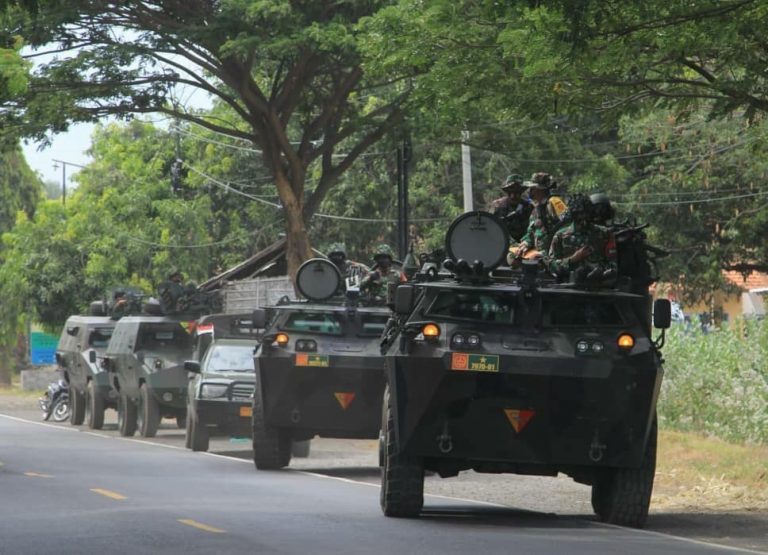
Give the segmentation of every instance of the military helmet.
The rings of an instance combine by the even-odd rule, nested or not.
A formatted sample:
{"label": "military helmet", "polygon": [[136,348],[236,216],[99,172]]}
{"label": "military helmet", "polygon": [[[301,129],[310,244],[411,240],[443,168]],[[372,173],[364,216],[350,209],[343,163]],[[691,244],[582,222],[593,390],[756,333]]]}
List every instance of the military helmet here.
{"label": "military helmet", "polygon": [[385,244],[379,244],[374,251],[373,258],[375,260],[382,257],[388,257],[393,260],[395,259],[394,253],[392,249],[389,245]]}
{"label": "military helmet", "polygon": [[334,254],[340,253],[346,257],[346,248],[344,243],[340,242],[337,242],[330,245],[328,249],[327,254],[329,257]]}
{"label": "military helmet", "polygon": [[168,273],[167,278],[168,280],[172,280],[176,277],[180,277],[183,282],[184,276],[178,269],[174,268]]}
{"label": "military helmet", "polygon": [[518,174],[511,174],[506,177],[501,189],[506,192],[516,190],[520,191],[524,190],[523,179],[522,175]]}
{"label": "military helmet", "polygon": [[594,193],[589,198],[593,208],[593,213],[598,222],[604,222],[613,219],[615,212],[608,196],[604,193]]}
{"label": "military helmet", "polygon": [[531,180],[524,185],[529,188],[533,188],[545,190],[549,190],[553,188],[556,184],[552,177],[550,173],[544,172],[537,172],[532,175]]}
{"label": "military helmet", "polygon": [[592,203],[589,197],[583,194],[573,194],[568,201],[568,210],[570,214],[574,219],[578,219],[579,216],[584,217],[590,217],[592,213]]}

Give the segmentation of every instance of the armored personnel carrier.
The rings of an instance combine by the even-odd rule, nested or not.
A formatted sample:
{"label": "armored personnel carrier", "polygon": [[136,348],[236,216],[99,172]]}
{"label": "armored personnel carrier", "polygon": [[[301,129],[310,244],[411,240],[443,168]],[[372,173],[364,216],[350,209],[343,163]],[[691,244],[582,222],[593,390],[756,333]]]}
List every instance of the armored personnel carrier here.
{"label": "armored personnel carrier", "polygon": [[261,330],[254,327],[250,314],[217,314],[203,317],[198,321],[195,332],[196,343],[194,360],[185,361],[184,368],[195,375],[189,380],[187,395],[186,446],[194,451],[207,451],[211,434],[221,434],[240,437],[249,437],[251,433],[252,400],[255,380],[253,356]]}
{"label": "armored personnel carrier", "polygon": [[608,523],[639,527],[646,521],[654,477],[657,432],[656,403],[663,374],[661,354],[663,335],[654,341],[651,320],[659,329],[669,327],[669,301],[657,300],[652,315],[650,295],[613,288],[585,288],[554,281],[536,261],[524,262],[521,270],[500,268],[509,244],[502,221],[485,212],[471,212],[457,218],[446,235],[447,261],[419,272],[415,283],[398,286],[394,299],[395,317],[385,334],[382,348],[386,359],[387,388],[385,394],[381,508],[388,517],[416,517],[422,509],[424,471],[433,471],[446,479],[470,468],[478,472],[555,476],[560,472],[592,487],[592,504],[599,518]]}
{"label": "armored personnel carrier", "polygon": [[71,403],[70,422],[75,425],[81,425],[85,420],[91,429],[101,429],[103,425],[105,408],[116,408],[117,397],[110,385],[108,376],[100,364],[116,323],[106,315],[100,302],[92,303],[90,315],[73,315],[68,318],[62,330],[55,357],[65,380],[69,385]]}
{"label": "armored personnel carrier", "polygon": [[254,326],[265,328],[261,344],[255,354],[256,390],[254,395],[252,423],[254,462],[257,469],[274,469],[286,466],[290,463],[292,442],[307,440],[317,435],[324,437],[374,439],[379,435],[384,385],[383,360],[379,351],[379,339],[391,312],[386,306],[367,306],[351,287],[347,296],[338,294],[344,290],[342,277],[334,264],[324,259],[311,259],[303,264],[297,273],[297,287],[306,301],[292,301],[285,299],[269,310],[259,309],[253,313]]}

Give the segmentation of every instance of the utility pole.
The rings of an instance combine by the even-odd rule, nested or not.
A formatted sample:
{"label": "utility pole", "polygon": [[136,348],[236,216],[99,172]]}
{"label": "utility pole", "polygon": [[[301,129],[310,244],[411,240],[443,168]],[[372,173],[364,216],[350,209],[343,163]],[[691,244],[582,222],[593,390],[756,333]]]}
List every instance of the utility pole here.
{"label": "utility pole", "polygon": [[84,168],[85,166],[78,164],[57,159],[53,159],[54,163],[53,170],[58,169],[58,165],[61,164],[62,170],[62,205],[65,205],[66,201],[66,179],[67,171],[66,169],[68,165],[80,168]]}
{"label": "utility pole", "polygon": [[463,196],[463,202],[464,212],[468,212],[473,211],[473,191],[471,165],[471,154],[469,145],[467,144],[469,140],[469,131],[466,130],[462,132],[462,143],[461,147],[462,157]]}
{"label": "utility pole", "polygon": [[398,192],[398,254],[401,260],[405,259],[409,248],[408,241],[409,237],[408,222],[408,216],[409,208],[408,204],[409,168],[409,163],[412,157],[412,146],[409,134],[402,140],[402,145],[397,148],[397,170]]}

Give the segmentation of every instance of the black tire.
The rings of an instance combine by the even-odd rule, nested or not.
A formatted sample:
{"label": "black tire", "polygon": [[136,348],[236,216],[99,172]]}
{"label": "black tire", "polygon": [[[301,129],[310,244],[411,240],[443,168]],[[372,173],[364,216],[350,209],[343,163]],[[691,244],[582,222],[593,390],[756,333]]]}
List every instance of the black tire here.
{"label": "black tire", "polygon": [[136,406],[125,394],[121,393],[118,400],[118,427],[120,435],[124,437],[130,437],[135,434],[137,425],[137,413]]}
{"label": "black tire", "polygon": [[72,386],[70,389],[70,423],[73,425],[82,425],[85,417],[85,396],[79,392]]}
{"label": "black tire", "polygon": [[192,415],[188,415],[188,419],[190,422],[190,436],[189,440],[191,451],[201,451],[203,452],[208,451],[210,435],[208,429],[198,421],[197,417]]}
{"label": "black tire", "polygon": [[648,515],[655,473],[657,440],[657,423],[654,419],[641,466],[636,468],[603,469],[596,477],[592,487],[592,506],[601,521],[612,524],[636,528],[641,528],[645,525]]}
{"label": "black tire", "polygon": [[292,457],[302,458],[306,458],[310,456],[311,440],[306,440],[302,441],[292,441],[291,452]]}
{"label": "black tire", "polygon": [[258,470],[274,470],[282,468],[288,465],[291,459],[291,439],[285,431],[268,426],[265,421],[263,405],[259,388],[257,388],[254,395],[252,418],[253,437],[252,437],[254,465]]}
{"label": "black tire", "polygon": [[98,391],[93,381],[89,381],[86,390],[86,420],[88,427],[95,430],[99,430],[103,428],[104,421],[105,405],[104,399]]}
{"label": "black tire", "polygon": [[188,406],[187,411],[187,416],[185,420],[185,446],[188,450],[192,448],[191,443],[191,436],[192,432],[191,428],[192,418],[192,412]]}
{"label": "black tire", "polygon": [[393,411],[390,400],[388,385],[385,390],[384,403],[386,407],[385,449],[382,473],[382,484],[380,496],[380,505],[385,516],[407,518],[417,517],[420,513],[423,506],[424,471],[422,462],[418,458],[412,457],[396,452]]}
{"label": "black tire", "polygon": [[158,403],[148,388],[147,384],[145,383],[140,386],[139,403],[137,414],[138,420],[137,419],[138,431],[142,437],[148,438],[156,436],[160,421],[160,415]]}

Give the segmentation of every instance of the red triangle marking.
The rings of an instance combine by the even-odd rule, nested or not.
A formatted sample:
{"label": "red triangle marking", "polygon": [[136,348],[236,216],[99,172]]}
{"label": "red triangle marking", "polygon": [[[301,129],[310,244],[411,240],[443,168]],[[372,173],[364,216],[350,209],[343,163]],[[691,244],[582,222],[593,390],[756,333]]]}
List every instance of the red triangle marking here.
{"label": "red triangle marking", "polygon": [[535,411],[526,409],[503,409],[510,423],[516,432],[517,433],[523,430],[535,414]]}
{"label": "red triangle marking", "polygon": [[346,410],[355,398],[356,394],[351,392],[338,392],[333,394],[339,403],[342,409]]}

